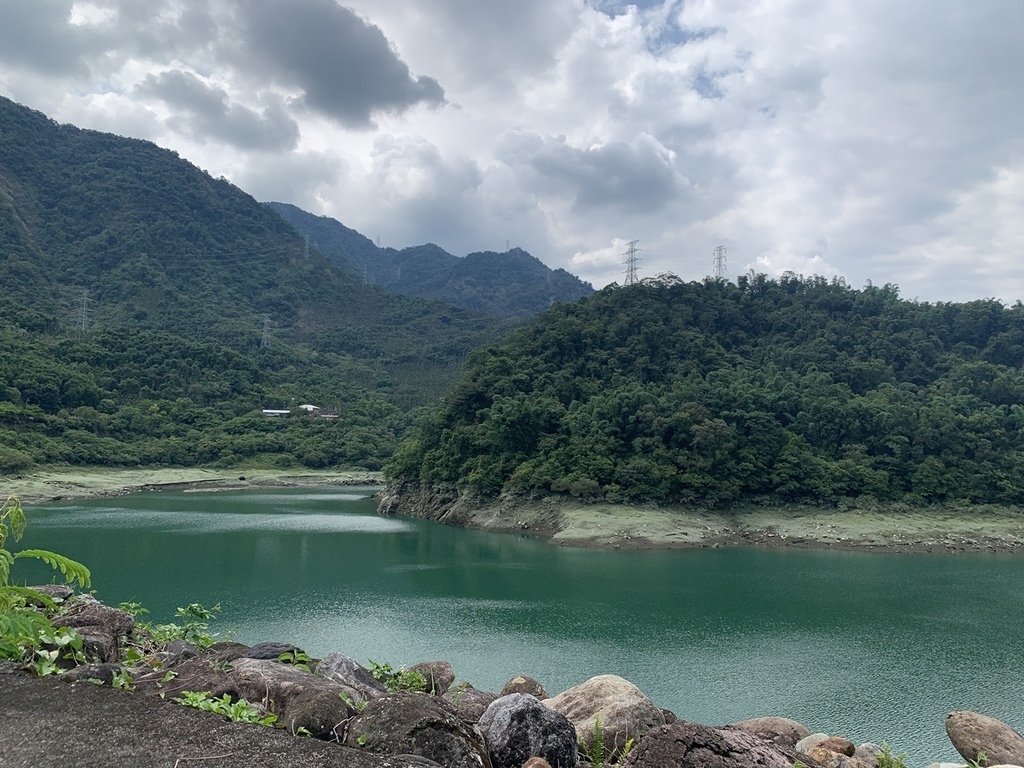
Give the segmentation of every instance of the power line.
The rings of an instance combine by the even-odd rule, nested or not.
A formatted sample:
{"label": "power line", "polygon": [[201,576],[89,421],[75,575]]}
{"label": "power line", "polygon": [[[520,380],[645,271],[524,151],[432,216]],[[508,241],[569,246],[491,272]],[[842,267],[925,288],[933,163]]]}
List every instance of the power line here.
{"label": "power line", "polygon": [[636,246],[639,240],[628,241],[628,249],[623,255],[627,257],[625,262],[625,285],[632,285],[638,282],[637,269],[638,259],[636,255],[639,250]]}

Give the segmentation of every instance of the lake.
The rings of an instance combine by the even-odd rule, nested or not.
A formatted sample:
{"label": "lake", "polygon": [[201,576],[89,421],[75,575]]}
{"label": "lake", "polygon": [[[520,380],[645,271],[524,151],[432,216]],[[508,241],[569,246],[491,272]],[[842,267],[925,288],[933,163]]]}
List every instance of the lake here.
{"label": "lake", "polygon": [[[108,603],[136,600],[151,610],[150,621],[172,621],[175,607],[191,602],[223,605],[217,628],[246,643],[275,639],[295,643],[316,658],[336,649],[367,665],[370,659],[398,666],[439,659],[451,661],[460,680],[494,691],[518,673],[536,677],[552,695],[597,674],[613,673],[633,681],[658,704],[682,718],[714,725],[762,715],[792,716],[810,728],[848,737],[855,742],[886,740],[914,766],[957,758],[943,731],[948,711],[971,708],[1024,729],[1024,558],[1005,555],[903,555],[806,550],[708,549],[643,552],[594,551],[555,547],[530,537],[455,529],[424,521],[379,517],[369,488],[330,490],[285,489],[208,493],[156,492],[30,507],[28,531],[20,546],[50,548],[89,565],[98,598]],[[12,575],[19,580],[51,580],[47,569],[19,560]]]}

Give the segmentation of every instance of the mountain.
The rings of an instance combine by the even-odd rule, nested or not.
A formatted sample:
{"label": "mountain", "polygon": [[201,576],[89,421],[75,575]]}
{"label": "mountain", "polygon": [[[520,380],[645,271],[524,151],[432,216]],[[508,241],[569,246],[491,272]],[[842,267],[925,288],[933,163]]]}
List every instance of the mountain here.
{"label": "mountain", "polygon": [[[117,464],[270,461],[282,464],[379,466],[410,422],[409,410],[438,399],[451,384],[469,351],[506,334],[518,322],[381,290],[336,266],[307,244],[280,216],[225,180],[216,179],[169,151],[147,142],[59,124],[40,113],[0,97],[0,357],[0,471],[56,461]],[[272,423],[260,415],[260,408],[285,408],[304,403],[320,404],[339,414],[335,421],[285,419]]]}
{"label": "mountain", "polygon": [[460,258],[431,243],[399,250],[377,247],[370,239],[332,219],[311,214],[289,204],[272,202],[266,204],[295,227],[320,252],[336,265],[350,270],[366,282],[378,285],[391,292],[441,301],[457,306],[500,316],[529,316],[546,309],[555,302],[573,302],[594,292],[593,287],[562,269],[551,270],[538,259],[521,249],[514,248],[504,253],[476,252]]}
{"label": "mountain", "polygon": [[499,344],[473,353],[461,380],[434,409],[421,431],[407,438],[386,470],[402,504],[434,503],[441,512],[457,495],[560,495],[611,502],[712,505],[742,502],[837,504],[859,497],[910,503],[1024,504],[1024,304],[1006,308],[995,300],[931,304],[902,300],[893,286],[851,289],[841,281],[787,275],[775,282],[762,275],[740,278],[735,285],[718,280],[687,284],[677,279],[648,280],[634,286],[607,288],[576,304],[559,304]]}

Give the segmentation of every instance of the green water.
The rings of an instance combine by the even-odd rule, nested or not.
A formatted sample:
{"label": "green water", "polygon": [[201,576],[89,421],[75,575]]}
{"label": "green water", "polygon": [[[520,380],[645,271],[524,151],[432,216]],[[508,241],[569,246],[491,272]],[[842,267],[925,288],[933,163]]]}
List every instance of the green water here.
{"label": "green water", "polygon": [[[194,601],[224,606],[218,629],[233,629],[239,641],[292,641],[316,657],[336,649],[365,663],[371,659],[399,665],[443,658],[476,687],[496,691],[516,673],[534,676],[553,694],[597,674],[614,673],[631,680],[661,706],[688,720],[719,724],[761,715],[785,715],[817,730],[843,735],[857,742],[886,740],[915,765],[956,757],[944,734],[944,715],[954,709],[974,709],[1024,728],[1024,558],[991,555],[917,556],[814,551],[700,550],[665,552],[606,552],[557,548],[526,537],[468,531],[376,515],[371,488],[346,491],[273,491],[205,493],[155,493],[29,508],[29,529],[22,546],[52,548],[90,565],[98,597],[108,602],[139,600],[158,622],[171,620],[175,606]],[[21,577],[50,576],[25,569]]]}

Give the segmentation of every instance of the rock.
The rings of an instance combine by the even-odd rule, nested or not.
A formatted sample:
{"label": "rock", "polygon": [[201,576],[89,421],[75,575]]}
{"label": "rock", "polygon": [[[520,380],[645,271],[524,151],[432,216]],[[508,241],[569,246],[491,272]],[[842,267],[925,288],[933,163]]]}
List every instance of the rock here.
{"label": "rock", "polygon": [[493,701],[499,698],[497,694],[476,689],[469,683],[463,682],[447,691],[442,698],[454,705],[461,718],[469,723],[477,723],[484,712]]}
{"label": "rock", "polygon": [[447,692],[455,680],[455,674],[451,664],[445,661],[435,661],[433,662],[424,662],[413,665],[409,671],[422,673],[427,682],[426,692],[434,695],[440,696]]}
{"label": "rock", "polygon": [[249,650],[249,646],[239,643],[231,641],[221,641],[214,644],[204,652],[204,656],[220,664],[230,664],[240,658],[246,658]]}
{"label": "rock", "polygon": [[729,726],[750,732],[774,743],[791,749],[795,748],[798,741],[810,735],[809,730],[799,722],[788,718],[780,717],[760,717],[733,723]]}
{"label": "rock", "polygon": [[344,743],[348,747],[359,747],[373,753],[394,754],[407,753],[427,758],[449,768],[491,768],[484,739],[478,730],[461,719],[453,705],[441,698],[418,692],[399,691],[371,699],[363,710],[350,721]]}
{"label": "rock", "polygon": [[817,733],[811,734],[799,740],[795,746],[795,751],[806,754],[812,747],[824,741],[829,738],[829,734],[821,733]]}
{"label": "rock", "polygon": [[665,717],[661,710],[631,682],[615,675],[604,675],[594,677],[542,703],[567,717],[575,726],[580,746],[585,754],[595,745],[598,718],[602,734],[604,751],[609,759],[615,758],[630,739],[638,740],[651,729],[665,724]]}
{"label": "rock", "polygon": [[197,657],[184,660],[171,669],[157,669],[134,678],[133,685],[138,692],[153,695],[160,695],[169,700],[179,697],[185,691],[209,691],[212,697],[219,698],[226,694],[237,699],[240,694],[236,683],[217,663],[207,658]]}
{"label": "rock", "polygon": [[854,757],[872,768],[877,768],[878,764],[878,756],[883,754],[883,748],[873,743],[864,743],[856,747]]}
{"label": "rock", "polygon": [[532,694],[514,693],[499,698],[490,704],[479,720],[478,726],[485,739],[493,768],[519,768],[532,757],[543,757],[553,768],[575,768],[578,761],[578,741],[574,726],[565,716],[546,707]]}
{"label": "rock", "polygon": [[521,768],[553,768],[545,759],[538,757],[533,757],[523,764]]}
{"label": "rock", "polygon": [[678,722],[652,729],[631,751],[622,765],[629,768],[791,768],[798,758],[794,752],[764,739],[748,731],[735,728],[714,728],[696,723]]}
{"label": "rock", "polygon": [[358,703],[380,696],[387,692],[385,686],[375,679],[370,672],[348,656],[340,653],[332,652],[318,663],[314,670],[315,674],[324,678],[345,685],[357,693],[354,700]]}
{"label": "rock", "polygon": [[949,714],[946,719],[946,731],[954,747],[965,760],[979,762],[978,755],[983,752],[987,759],[986,766],[1002,764],[1024,765],[1024,738],[1010,726],[997,719],[969,711],[957,711]]}
{"label": "rock", "polygon": [[117,662],[120,654],[120,638],[131,635],[135,625],[135,620],[131,613],[104,605],[90,595],[79,595],[66,602],[66,612],[52,619],[53,626],[73,628],[83,640],[82,651],[87,662],[112,663]]}
{"label": "rock", "polygon": [[242,658],[237,660],[228,674],[235,683],[241,696],[251,702],[261,704],[278,717],[278,724],[294,733],[303,727],[316,737],[331,740],[340,737],[339,726],[355,714],[354,701],[358,693],[346,686],[290,665],[267,659]]}
{"label": "rock", "polygon": [[262,642],[249,647],[245,654],[247,658],[262,660],[278,660],[283,654],[305,654],[302,650],[292,644],[280,642]]}
{"label": "rock", "polygon": [[832,739],[827,739],[811,747],[804,755],[811,760],[827,768],[869,768],[872,764],[858,759],[852,756],[830,749],[825,746]]}
{"label": "rock", "polygon": [[544,687],[537,681],[531,677],[524,675],[519,675],[507,681],[498,696],[502,697],[515,693],[531,694],[541,701],[550,697]]}
{"label": "rock", "polygon": [[833,736],[818,743],[816,747],[850,757],[854,756],[857,747],[850,741],[844,738]]}
{"label": "rock", "polygon": [[87,664],[75,667],[60,675],[60,679],[66,682],[97,681],[104,685],[112,685],[114,677],[122,668],[118,663],[103,663],[101,664]]}
{"label": "rock", "polygon": [[44,585],[38,585],[29,587],[32,591],[45,595],[55,602],[60,603],[69,599],[74,595],[74,591],[70,586],[55,584],[48,584]]}

